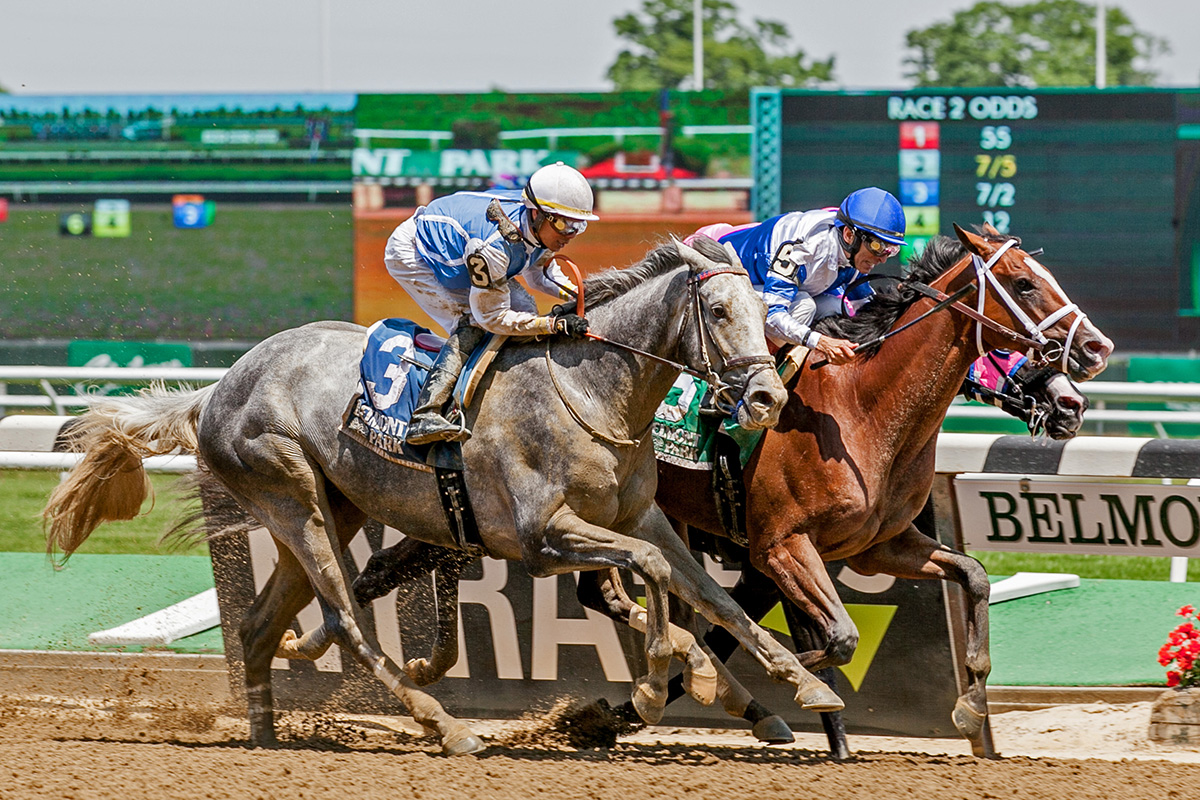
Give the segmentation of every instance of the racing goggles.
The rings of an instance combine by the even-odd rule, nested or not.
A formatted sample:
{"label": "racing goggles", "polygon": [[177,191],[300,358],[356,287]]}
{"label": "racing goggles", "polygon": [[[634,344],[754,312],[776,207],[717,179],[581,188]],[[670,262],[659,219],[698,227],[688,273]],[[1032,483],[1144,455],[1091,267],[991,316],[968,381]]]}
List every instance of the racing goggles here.
{"label": "racing goggles", "polygon": [[543,212],[546,220],[553,228],[557,232],[566,236],[573,236],[581,233],[587,228],[588,222],[585,220],[578,220],[547,213]]}
{"label": "racing goggles", "polygon": [[900,252],[901,246],[897,244],[886,242],[872,234],[861,229],[856,229],[861,242],[872,255],[886,259],[896,255]]}

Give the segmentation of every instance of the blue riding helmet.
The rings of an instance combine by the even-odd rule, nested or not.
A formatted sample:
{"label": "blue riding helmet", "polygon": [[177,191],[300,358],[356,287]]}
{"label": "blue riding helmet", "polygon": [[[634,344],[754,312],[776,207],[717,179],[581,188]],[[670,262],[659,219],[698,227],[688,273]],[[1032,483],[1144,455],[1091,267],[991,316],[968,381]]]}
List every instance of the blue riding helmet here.
{"label": "blue riding helmet", "polygon": [[897,199],[887,191],[874,187],[867,187],[851,193],[841,204],[838,211],[836,223],[839,227],[849,223],[853,228],[869,233],[890,244],[903,245],[906,222],[902,207]]}

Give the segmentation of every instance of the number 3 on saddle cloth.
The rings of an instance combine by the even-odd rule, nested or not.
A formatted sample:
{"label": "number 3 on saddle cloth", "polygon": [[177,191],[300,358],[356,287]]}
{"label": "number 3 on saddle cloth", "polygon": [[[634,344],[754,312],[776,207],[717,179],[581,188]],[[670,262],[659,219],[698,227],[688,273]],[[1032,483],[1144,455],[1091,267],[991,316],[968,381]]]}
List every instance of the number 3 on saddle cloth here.
{"label": "number 3 on saddle cloth", "polygon": [[[392,318],[376,322],[367,330],[361,362],[358,390],[347,406],[340,431],[385,459],[412,468],[435,473],[444,510],[461,547],[468,551],[481,551],[481,540],[462,476],[463,466],[460,443],[440,442],[418,448],[404,443],[404,438],[421,389],[444,340],[408,319]],[[488,336],[473,354],[461,374],[454,396],[462,403],[469,401],[470,391],[490,361],[490,356],[504,337]]]}
{"label": "number 3 on saddle cloth", "polygon": [[[764,435],[764,430],[746,431],[728,416],[714,416],[704,403],[710,388],[706,381],[682,373],[656,411],[652,431],[656,459],[685,468],[711,471],[713,492],[724,529],[730,540],[744,547],[749,545],[745,529],[745,492],[741,471]],[[792,379],[809,352],[808,348],[794,346],[780,355],[778,372],[786,385]]]}

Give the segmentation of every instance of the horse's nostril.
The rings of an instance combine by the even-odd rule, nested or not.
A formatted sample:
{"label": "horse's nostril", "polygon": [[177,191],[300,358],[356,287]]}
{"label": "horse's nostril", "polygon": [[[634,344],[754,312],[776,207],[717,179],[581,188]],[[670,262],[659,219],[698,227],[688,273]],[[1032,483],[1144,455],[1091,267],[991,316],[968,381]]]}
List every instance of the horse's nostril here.
{"label": "horse's nostril", "polygon": [[1068,395],[1059,397],[1056,399],[1056,403],[1062,410],[1074,412],[1082,409],[1082,403],[1076,398]]}
{"label": "horse's nostril", "polygon": [[774,404],[775,400],[773,396],[769,391],[763,390],[758,390],[751,393],[749,400],[750,404],[756,407],[764,409],[769,408]]}
{"label": "horse's nostril", "polygon": [[1083,349],[1090,355],[1099,360],[1105,359],[1112,353],[1112,346],[1105,342],[1097,340],[1093,340],[1085,343]]}

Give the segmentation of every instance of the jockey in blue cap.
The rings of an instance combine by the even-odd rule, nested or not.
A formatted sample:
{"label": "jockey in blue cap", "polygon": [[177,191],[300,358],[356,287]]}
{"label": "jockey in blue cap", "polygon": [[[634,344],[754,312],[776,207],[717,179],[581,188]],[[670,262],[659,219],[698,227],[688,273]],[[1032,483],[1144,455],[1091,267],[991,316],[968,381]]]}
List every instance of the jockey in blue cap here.
{"label": "jockey in blue cap", "polygon": [[[786,213],[764,221],[735,227],[723,222],[702,228],[692,236],[705,235],[733,246],[756,285],[761,285],[768,312],[765,332],[775,345],[802,344],[823,353],[832,364],[843,364],[854,358],[854,343],[817,333],[811,329],[816,320],[842,312],[843,301],[856,311],[875,294],[868,283],[846,288],[860,274],[867,274],[900,251],[906,227],[903,208],[892,194],[873,186],[850,193],[838,208]],[[973,362],[961,393],[967,398],[1002,406],[1001,397],[979,392],[980,388],[1003,392],[1009,380],[1027,359],[1022,355],[998,349]]]}
{"label": "jockey in blue cap", "polygon": [[860,307],[873,293],[868,284],[861,284],[847,292],[847,286],[860,274],[866,274],[896,254],[904,243],[905,219],[901,205],[892,194],[873,186],[852,192],[837,208],[785,213],[756,224],[734,228],[728,225],[709,226],[697,232],[733,245],[756,285],[761,285],[767,309],[766,333],[775,345],[801,344],[823,353],[830,362],[841,365],[854,357],[854,345],[849,341],[815,333],[811,328],[816,319],[841,312],[843,298],[854,308]]}
{"label": "jockey in blue cap", "polygon": [[560,162],[537,169],[521,189],[491,189],[480,192],[460,192],[432,201],[395,229],[386,245],[385,262],[388,271],[426,313],[451,334],[424,385],[404,441],[419,446],[442,440],[461,441],[471,436],[464,426],[447,421],[441,414],[465,361],[487,332],[503,335],[540,335],[558,333],[579,339],[587,333],[587,320],[572,313],[549,316],[539,315],[534,298],[514,279],[519,275],[534,289],[566,300],[575,288],[552,258],[593,220],[593,193],[583,175]]}

